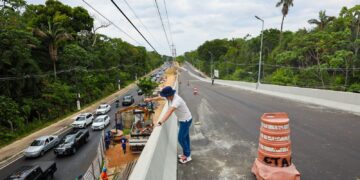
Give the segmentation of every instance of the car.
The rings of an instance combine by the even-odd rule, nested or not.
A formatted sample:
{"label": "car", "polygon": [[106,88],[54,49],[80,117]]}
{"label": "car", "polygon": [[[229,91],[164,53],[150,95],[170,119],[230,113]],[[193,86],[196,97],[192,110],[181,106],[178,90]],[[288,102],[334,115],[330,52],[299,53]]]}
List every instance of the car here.
{"label": "car", "polygon": [[105,114],[111,110],[111,106],[108,104],[102,103],[104,104],[101,104],[98,108],[95,113],[97,114],[95,115],[100,115],[98,114],[102,115],[100,114]]}
{"label": "car", "polygon": [[6,178],[4,179],[7,180],[38,180],[53,179],[55,173],[57,169],[56,164],[54,161],[45,161],[43,162],[39,162],[36,164],[23,165]]}
{"label": "car", "polygon": [[110,124],[110,117],[107,115],[100,115],[102,116],[98,116],[94,121],[91,128],[94,130],[101,130],[103,129]]}
{"label": "car", "polygon": [[129,106],[133,104],[134,102],[134,97],[131,95],[127,95],[123,97],[122,105],[125,106]]}
{"label": "car", "polygon": [[78,116],[77,116],[75,120],[71,125],[73,128],[85,128],[93,122],[94,118],[94,116],[90,113],[83,113]]}
{"label": "car", "polygon": [[24,156],[28,158],[31,157],[38,157],[42,156],[49,150],[54,147],[59,143],[59,140],[58,136],[51,135],[49,136],[42,136],[38,138],[31,143],[29,147],[24,150]]}
{"label": "car", "polygon": [[54,153],[58,156],[73,154],[75,154],[77,150],[78,149],[84,144],[88,142],[90,134],[88,129],[75,129],[63,137],[59,144],[54,149]]}
{"label": "car", "polygon": [[140,96],[144,94],[144,92],[140,89],[138,89],[137,92],[138,95]]}

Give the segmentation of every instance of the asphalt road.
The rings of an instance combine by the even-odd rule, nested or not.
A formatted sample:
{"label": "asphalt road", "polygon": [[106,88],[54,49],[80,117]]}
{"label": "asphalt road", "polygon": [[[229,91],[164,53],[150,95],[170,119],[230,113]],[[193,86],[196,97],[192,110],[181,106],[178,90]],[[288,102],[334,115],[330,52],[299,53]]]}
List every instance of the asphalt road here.
{"label": "asphalt road", "polygon": [[[310,180],[355,180],[360,179],[360,116],[338,110],[297,102],[220,85],[215,85],[197,80],[183,70],[180,76],[181,83],[179,87],[179,93],[187,103],[193,115],[193,124],[191,128],[192,161],[184,165],[179,163],[177,175],[179,180],[196,179],[255,179],[251,172],[252,165],[257,155],[260,121],[261,115],[266,112],[288,112],[290,119],[291,137],[292,143],[293,161],[301,175],[301,179]],[[194,97],[192,87],[197,87],[200,94]],[[190,86],[186,85],[189,80]]]}
{"label": "asphalt road", "polygon": [[[50,161],[54,160],[57,165],[57,170],[54,177],[55,180],[73,180],[80,175],[86,172],[94,158],[95,158],[97,149],[101,135],[101,131],[91,131],[91,124],[86,128],[88,128],[90,132],[90,138],[89,142],[84,145],[79,149],[77,151],[75,155],[66,156],[57,158],[53,152],[53,150],[48,151],[43,157],[31,159],[26,159],[23,157],[19,159],[13,163],[9,165],[0,171],[0,179],[5,178],[18,168],[25,164],[30,164],[42,161]],[[114,114],[115,116],[116,109],[115,102],[111,106],[111,111],[107,113],[111,118],[111,122],[107,129],[112,129],[115,125]],[[140,102],[141,97],[137,95],[137,87],[128,91],[125,95],[130,94],[134,96],[135,100],[135,104]],[[120,102],[120,108],[122,107]],[[60,136],[62,136],[66,133],[64,133]]]}

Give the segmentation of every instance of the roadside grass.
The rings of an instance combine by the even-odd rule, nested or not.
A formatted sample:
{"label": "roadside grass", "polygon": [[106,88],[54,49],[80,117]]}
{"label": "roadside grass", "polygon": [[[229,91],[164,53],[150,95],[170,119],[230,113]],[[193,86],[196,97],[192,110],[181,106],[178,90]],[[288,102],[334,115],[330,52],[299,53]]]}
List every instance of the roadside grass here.
{"label": "roadside grass", "polygon": [[[14,130],[14,132],[6,132],[5,129],[0,129],[0,140],[1,138],[0,144],[0,148],[1,148],[14,142],[22,138],[27,136],[32,133],[49,126],[74,114],[80,111],[75,109],[70,111],[55,119],[51,120],[36,120],[30,123],[23,128],[19,131]],[[89,103],[82,105],[82,109],[86,108],[96,103],[102,99],[116,92],[118,90],[114,90],[116,91],[109,92],[105,94],[97,99]],[[129,85],[135,81],[129,81],[127,82],[126,82],[124,87],[128,86]],[[27,142],[30,143],[32,142]]]}

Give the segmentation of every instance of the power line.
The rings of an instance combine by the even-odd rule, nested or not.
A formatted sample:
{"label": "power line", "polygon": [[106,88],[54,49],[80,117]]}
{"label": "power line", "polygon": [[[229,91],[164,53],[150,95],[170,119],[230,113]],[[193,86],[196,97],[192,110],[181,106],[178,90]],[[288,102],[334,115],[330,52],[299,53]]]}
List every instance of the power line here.
{"label": "power line", "polygon": [[172,53],[172,49],[170,45],[169,41],[165,28],[161,14],[159,8],[157,1],[158,0],[154,0],[157,11],[162,25],[163,30],[165,34],[166,39],[170,49],[170,53]]}
{"label": "power line", "polygon": [[332,70],[336,71],[337,70],[341,70],[341,71],[345,70],[360,71],[360,68],[319,68],[315,66],[307,67],[303,67],[289,66],[277,65],[263,64],[263,66],[276,67],[282,68],[297,69],[313,69],[328,70]]}
{"label": "power line", "polygon": [[138,29],[126,15],[118,6],[114,1],[115,0],[111,0],[111,1],[121,13],[129,22],[136,30],[143,38],[154,51],[159,54],[156,50],[151,44]]}
{"label": "power line", "polygon": [[139,45],[143,45],[137,41],[127,33],[123,30],[110,20],[107,18],[92,6],[84,0],[81,0],[93,10],[109,22],[113,25],[120,31],[126,35],[128,37],[134,41]]}
{"label": "power line", "polygon": [[[92,72],[105,72],[110,71],[116,69],[120,69],[120,67],[127,67],[125,68],[136,66],[138,65],[135,63],[133,64],[122,64],[117,66],[113,66],[108,68],[98,69],[87,69],[87,67],[83,67],[79,66],[72,68],[64,70],[60,70],[56,72],[57,75],[61,74],[68,73],[75,71]],[[52,72],[45,72],[47,73],[39,74],[27,74],[20,76],[10,76],[0,77],[0,81],[6,81],[21,80],[33,78],[43,78],[51,76],[55,73]]]}
{"label": "power line", "polygon": [[170,25],[170,21],[169,20],[167,8],[166,4],[166,0],[163,0],[164,5],[167,19],[169,31],[171,42],[173,45],[174,43],[173,42],[171,29]]}
{"label": "power line", "polygon": [[161,45],[159,42],[148,29],[137,15],[130,5],[127,1],[128,0],[124,0],[124,1],[129,8],[132,12],[134,15],[142,25],[144,28],[156,42],[158,45]]}

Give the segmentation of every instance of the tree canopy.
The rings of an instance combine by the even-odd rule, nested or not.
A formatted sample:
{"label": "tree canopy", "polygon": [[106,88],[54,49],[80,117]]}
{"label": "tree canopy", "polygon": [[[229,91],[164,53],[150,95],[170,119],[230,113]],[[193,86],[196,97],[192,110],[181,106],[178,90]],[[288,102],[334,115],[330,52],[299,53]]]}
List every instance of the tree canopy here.
{"label": "tree canopy", "polygon": [[[331,17],[326,15],[324,10],[319,12],[319,18],[309,20],[309,24],[317,24],[314,28],[309,30],[305,29],[300,29],[295,32],[286,31],[282,33],[282,42],[279,44],[280,31],[276,29],[268,29],[264,30],[263,55],[261,78],[262,83],[327,89],[356,92],[360,92],[360,57],[359,53],[360,43],[360,4],[350,8],[344,6],[337,17]],[[209,75],[210,71],[211,56],[209,52],[213,53],[214,68],[219,70],[221,79],[240,80],[252,82],[256,82],[257,80],[260,45],[260,36],[250,38],[247,36],[243,38],[223,39],[218,39],[206,42],[199,46],[196,50],[184,53],[184,55],[178,58],[182,61],[186,60],[190,62],[196,67]],[[279,6],[284,3],[293,1],[279,1]]]}
{"label": "tree canopy", "polygon": [[[22,135],[76,110],[76,94],[81,93],[81,104],[85,105],[116,91],[118,80],[121,80],[122,87],[134,81],[136,75],[139,77],[149,72],[163,63],[164,57],[154,52],[148,52],[144,47],[131,45],[119,38],[111,38],[101,34],[94,35],[92,30],[94,25],[94,20],[83,7],[71,7],[54,0],[47,0],[44,5],[28,5],[22,0],[6,0],[5,7],[1,7],[0,20],[0,105],[0,146],[9,142]],[[94,37],[98,39],[94,45]]]}

